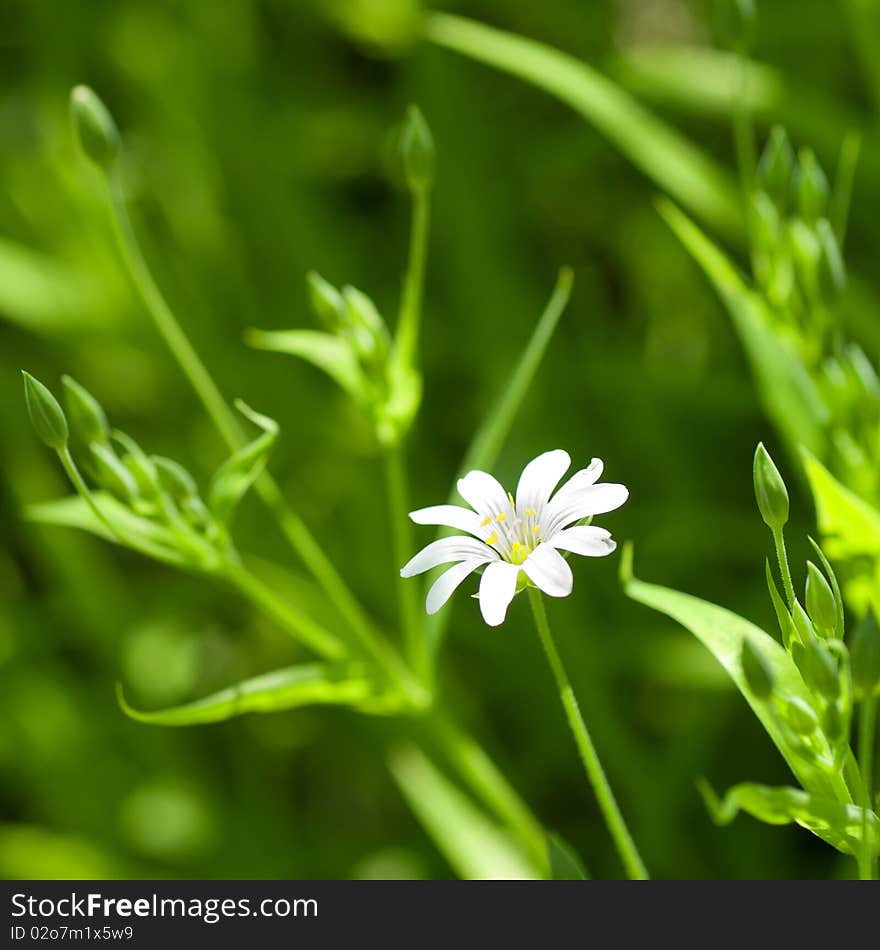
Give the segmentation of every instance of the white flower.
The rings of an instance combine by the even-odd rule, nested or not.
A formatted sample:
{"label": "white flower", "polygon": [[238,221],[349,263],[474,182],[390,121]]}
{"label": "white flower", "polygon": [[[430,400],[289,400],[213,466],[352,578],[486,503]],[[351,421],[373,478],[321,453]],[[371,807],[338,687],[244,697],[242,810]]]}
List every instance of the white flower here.
{"label": "white flower", "polygon": [[555,449],[538,456],[525,467],[519,480],[515,499],[491,474],[473,470],[457,482],[458,492],[472,509],[451,505],[439,505],[410,512],[410,518],[417,524],[453,527],[469,534],[439,539],[416,554],[401,570],[401,577],[416,576],[440,565],[456,562],[429,589],[425,608],[430,615],[437,612],[469,574],[486,565],[479,586],[480,609],[487,625],[500,625],[517,590],[529,582],[553,598],[567,596],[573,588],[572,570],[560,551],[595,557],[613,553],[616,545],[607,529],[575,523],[618,508],[626,501],[629,492],[623,484],[597,483],[603,469],[602,461],[594,458],[588,467],[575,473],[554,495],[554,490],[572,463],[567,451]]}

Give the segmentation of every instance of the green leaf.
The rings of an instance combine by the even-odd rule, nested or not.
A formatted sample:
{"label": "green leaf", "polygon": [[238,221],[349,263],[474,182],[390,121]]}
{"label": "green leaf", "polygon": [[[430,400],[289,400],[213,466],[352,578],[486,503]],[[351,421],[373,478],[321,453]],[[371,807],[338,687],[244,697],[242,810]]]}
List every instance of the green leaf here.
{"label": "green leaf", "polygon": [[626,594],[634,600],[654,609],[677,621],[699,639],[713,654],[727,672],[804,788],[823,798],[852,801],[849,788],[859,788],[857,770],[850,754],[846,763],[846,784],[820,766],[799,756],[791,745],[770,705],[757,697],[746,682],[741,660],[744,641],[748,638],[752,647],[759,652],[772,673],[775,695],[803,704],[810,709],[814,708],[812,696],[790,656],[776,640],[754,624],[730,611],[687,594],[638,580],[632,574],[632,549],[627,547],[621,560],[621,574]]}
{"label": "green leaf", "polygon": [[658,185],[716,228],[729,235],[741,235],[744,223],[741,204],[734,182],[711,158],[640,104],[613,82],[585,63],[552,47],[466,19],[449,14],[431,13],[425,19],[425,33],[431,41],[523,79],[571,106],[610,140],[637,167]]}
{"label": "green leaf", "polygon": [[[548,303],[539,318],[508,383],[479,426],[465,455],[459,470],[462,475],[473,469],[490,469],[496,460],[540,365],[570,297],[574,274],[569,268],[562,268]],[[429,653],[438,649],[451,615],[448,609],[426,617],[425,627]],[[433,571],[427,579],[427,587],[437,578]],[[449,500],[454,503],[457,498],[454,488]]]}
{"label": "green leaf", "polygon": [[880,553],[880,512],[844,486],[811,454],[804,452],[804,465],[816,509],[819,529],[823,537],[828,556],[833,559],[846,559],[862,555],[877,557]]}
{"label": "green leaf", "polygon": [[548,836],[548,853],[552,880],[589,880],[590,876],[578,854],[574,850],[561,836],[551,832]]}
{"label": "green leaf", "polygon": [[322,370],[355,399],[363,402],[366,397],[366,384],[358,361],[347,342],[341,338],[326,332],[303,329],[302,330],[274,331],[248,330],[245,337],[247,343],[255,348],[297,356]]}
{"label": "green leaf", "polygon": [[181,726],[219,722],[250,712],[265,713],[281,711],[308,705],[334,704],[355,705],[369,697],[372,685],[366,678],[335,671],[321,663],[284,668],[245,680],[203,698],[177,707],[151,712],[136,710],[127,703],[121,685],[117,685],[118,702],[126,715],[138,721],[152,725]]}
{"label": "green leaf", "polygon": [[404,797],[419,821],[460,877],[473,880],[533,880],[540,877],[508,833],[496,825],[415,746],[405,745],[397,748],[389,758],[389,768]]}
{"label": "green leaf", "polygon": [[277,423],[268,417],[255,412],[239,399],[235,405],[249,420],[263,430],[259,436],[238,450],[218,468],[211,481],[208,496],[209,507],[217,520],[222,523],[228,523],[241,500],[264,469],[269,455],[277,439],[279,430]]}
{"label": "green leaf", "polygon": [[[123,538],[132,540],[139,545],[141,552],[171,564],[180,564],[182,559],[176,551],[176,540],[172,532],[164,526],[138,515],[107,492],[99,491],[91,493],[95,503]],[[117,544],[122,543],[119,537],[113,535],[81,496],[75,495],[61,499],[29,505],[24,510],[25,518],[36,523],[80,529]]]}
{"label": "green leaf", "polygon": [[826,443],[825,431],[829,421],[829,411],[800,358],[774,330],[771,318],[761,297],[749,288],[725,254],[704,235],[690,219],[668,200],[661,199],[658,206],[661,215],[710,280],[728,311],[747,356],[767,413],[792,448],[803,445],[815,453],[821,453]]}
{"label": "green leaf", "polygon": [[[720,801],[705,780],[700,780],[698,787],[715,822],[722,825],[730,824],[741,810],[760,820],[771,825],[785,825],[795,823],[809,830],[845,854],[855,854],[861,846],[864,812],[861,807],[825,798],[791,787],[770,787],[752,783],[742,783],[730,789]],[[869,832],[873,854],[880,848],[880,820],[872,810],[868,816]]]}

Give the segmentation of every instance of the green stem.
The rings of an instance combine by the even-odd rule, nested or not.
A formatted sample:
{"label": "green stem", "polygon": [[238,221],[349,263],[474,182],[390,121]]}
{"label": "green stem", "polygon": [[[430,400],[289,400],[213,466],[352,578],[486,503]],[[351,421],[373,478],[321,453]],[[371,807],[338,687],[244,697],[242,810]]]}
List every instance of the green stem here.
{"label": "green stem", "polygon": [[649,875],[623,818],[580,711],[572,688],[551,633],[541,593],[536,588],[529,588],[529,597],[538,633],[557,685],[565,712],[587,774],[616,847],[630,879],[647,880]]}
{"label": "green stem", "polygon": [[516,835],[537,867],[545,874],[549,872],[546,835],[542,826],[476,740],[438,710],[427,717],[425,723],[451,764],[482,800]]}
{"label": "green stem", "polygon": [[[403,446],[399,445],[387,451],[384,461],[392,532],[395,575],[412,554],[412,539],[410,530],[407,474]],[[406,654],[417,675],[424,681],[427,674],[427,653],[421,611],[418,599],[419,593],[417,585],[399,581],[396,585],[398,591],[401,625],[406,645]]]}
{"label": "green stem", "polygon": [[430,216],[430,196],[428,188],[421,188],[413,192],[412,214],[408,263],[404,283],[395,342],[395,358],[404,366],[412,367],[416,365],[427,254]]}
{"label": "green stem", "polygon": [[772,529],[772,531],[775,547],[784,589],[789,608],[793,608],[796,597],[793,586],[792,577],[788,562],[783,532],[782,528]]}
{"label": "green stem", "polygon": [[[155,281],[144,258],[129,217],[122,187],[118,177],[108,179],[108,190],[116,238],[123,261],[135,287],[161,336],[193,387],[217,429],[230,449],[238,449],[243,441],[240,426],[204,364],[186,336]],[[391,646],[374,632],[356,599],[299,516],[288,506],[278,484],[265,472],[255,483],[259,495],[275,515],[283,533],[310,572],[338,608],[361,647],[404,691],[415,705],[423,704],[423,698],[407,669]]]}
{"label": "green stem", "polygon": [[242,565],[234,563],[228,563],[223,575],[244,595],[280,623],[283,628],[322,657],[329,660],[339,660],[346,655],[345,647],[336,637],[319,624],[277,594],[259,578]]}
{"label": "green stem", "polygon": [[858,858],[860,880],[875,880],[875,861],[872,843],[869,837],[868,817],[873,805],[873,785],[875,730],[877,715],[877,698],[872,694],[861,702],[859,738],[859,765],[863,780],[862,797],[863,816],[862,821],[862,845]]}

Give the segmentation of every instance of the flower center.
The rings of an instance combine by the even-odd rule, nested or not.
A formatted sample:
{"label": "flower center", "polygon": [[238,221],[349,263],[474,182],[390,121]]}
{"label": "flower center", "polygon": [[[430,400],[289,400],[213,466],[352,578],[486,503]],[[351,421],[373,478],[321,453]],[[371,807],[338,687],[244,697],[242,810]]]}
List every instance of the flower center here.
{"label": "flower center", "polygon": [[489,532],[484,542],[492,547],[507,561],[520,566],[542,540],[538,511],[530,507],[521,512],[517,510],[513,496],[508,492],[508,505],[502,510],[486,515],[480,525]]}

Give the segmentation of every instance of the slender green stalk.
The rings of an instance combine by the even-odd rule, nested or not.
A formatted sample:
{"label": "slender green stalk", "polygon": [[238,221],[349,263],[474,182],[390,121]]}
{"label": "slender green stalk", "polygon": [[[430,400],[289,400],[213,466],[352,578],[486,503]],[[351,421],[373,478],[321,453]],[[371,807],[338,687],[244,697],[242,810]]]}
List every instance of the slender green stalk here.
{"label": "slender green stalk", "polygon": [[414,189],[413,197],[409,253],[395,342],[395,356],[404,365],[415,366],[421,320],[422,302],[427,255],[430,215],[430,191],[426,188]]}
{"label": "slender green stalk", "polygon": [[875,731],[877,715],[877,698],[872,695],[865,698],[861,704],[859,738],[859,765],[863,780],[862,797],[863,816],[862,821],[862,845],[858,858],[860,880],[874,880],[876,863],[869,834],[868,815],[873,806],[873,784]]}
{"label": "slender green stalk", "polygon": [[[240,448],[243,438],[239,424],[201,359],[189,341],[156,283],[143,256],[128,214],[122,186],[117,176],[107,181],[116,238],[123,261],[136,289],[162,337],[194,389],[220,434],[231,449]],[[415,705],[424,705],[422,692],[392,647],[374,632],[358,602],[301,519],[287,504],[278,484],[265,472],[256,482],[257,491],[276,516],[283,533],[308,569],[336,605],[364,651],[381,666],[404,691]]]}
{"label": "slender green stalk", "polygon": [[426,718],[425,724],[451,764],[482,800],[516,835],[537,867],[544,873],[548,873],[547,838],[542,826],[476,740],[465,732],[453,721],[438,711]]}
{"label": "slender green stalk", "polygon": [[[407,475],[403,445],[398,445],[387,452],[384,459],[390,518],[392,531],[395,572],[407,561],[412,552],[412,534],[408,515],[409,507]],[[412,667],[423,681],[427,674],[427,653],[422,612],[419,605],[419,591],[417,585],[397,582],[396,586],[398,592],[401,626],[406,646],[406,654]]]}
{"label": "slender green stalk", "polygon": [[780,527],[772,530],[775,547],[784,589],[789,608],[793,608],[796,597],[794,590],[790,568],[788,563],[783,531]]}
{"label": "slender green stalk", "polygon": [[282,627],[303,643],[325,659],[336,660],[343,658],[347,654],[344,645],[332,634],[294,606],[276,594],[274,590],[241,564],[229,563],[224,572],[224,576],[249,599],[280,623]]}
{"label": "slender green stalk", "polygon": [[565,712],[588,777],[629,878],[637,880],[647,880],[649,875],[623,818],[580,711],[572,688],[551,633],[541,593],[536,588],[529,588],[529,597],[538,633],[557,685]]}

